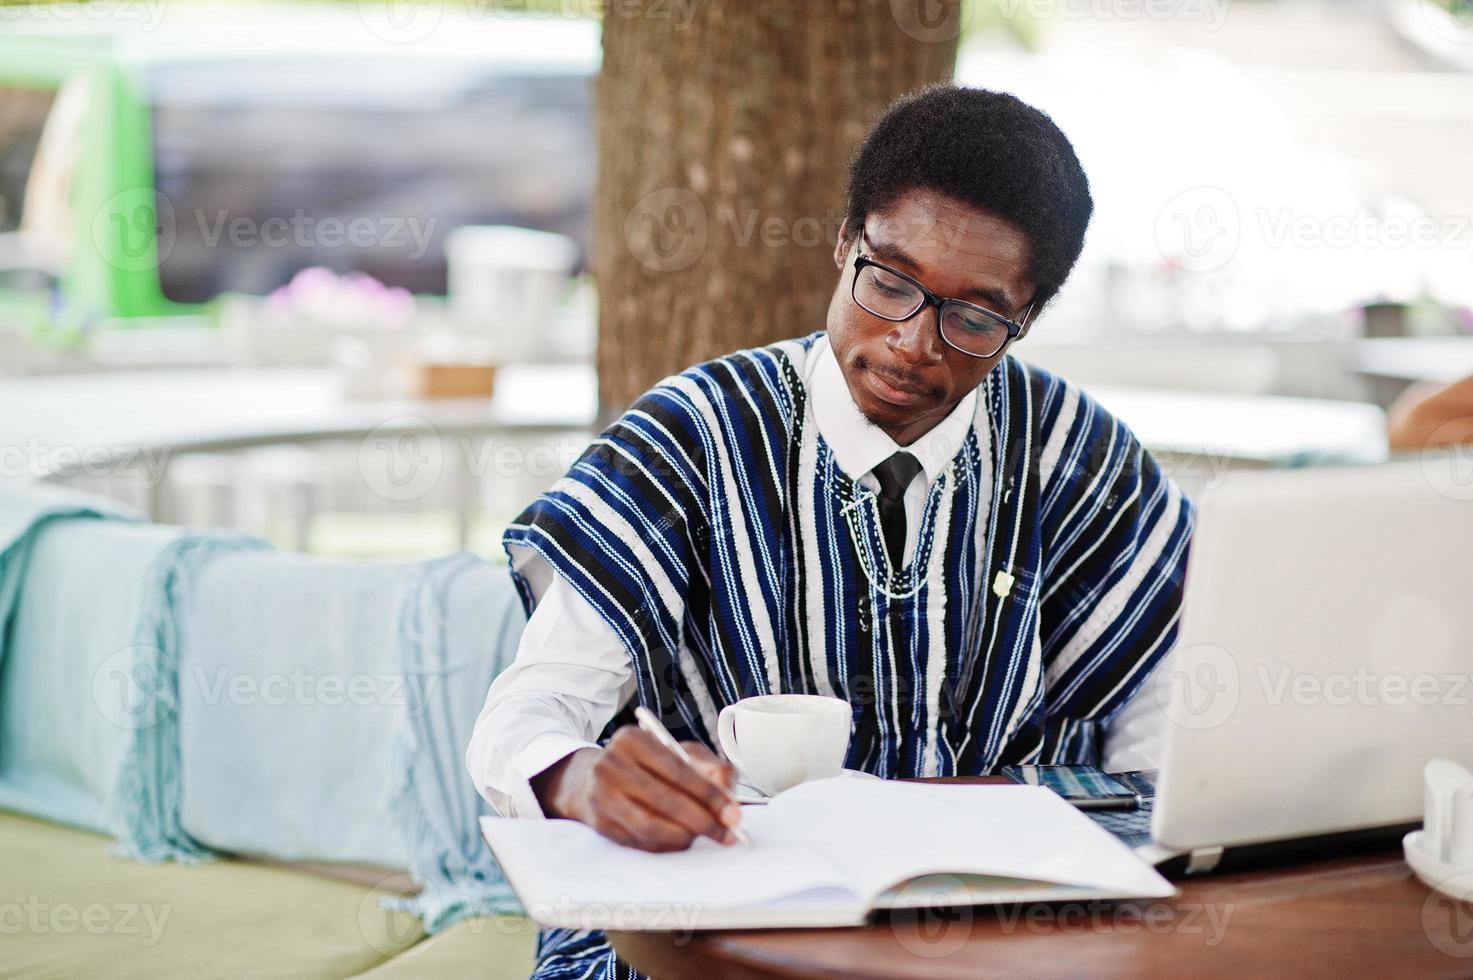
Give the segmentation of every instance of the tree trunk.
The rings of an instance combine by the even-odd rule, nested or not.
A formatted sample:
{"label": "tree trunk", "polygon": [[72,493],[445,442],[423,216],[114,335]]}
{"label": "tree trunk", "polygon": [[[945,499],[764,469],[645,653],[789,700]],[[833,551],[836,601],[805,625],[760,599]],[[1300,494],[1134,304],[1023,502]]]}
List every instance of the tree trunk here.
{"label": "tree trunk", "polygon": [[599,176],[594,207],[594,265],[600,305],[598,356],[600,399],[606,415],[622,410],[658,380],[700,361],[821,328],[837,276],[831,257],[843,216],[846,165],[870,124],[895,97],[952,75],[962,12],[958,0],[608,0],[603,20],[603,66],[598,85]]}

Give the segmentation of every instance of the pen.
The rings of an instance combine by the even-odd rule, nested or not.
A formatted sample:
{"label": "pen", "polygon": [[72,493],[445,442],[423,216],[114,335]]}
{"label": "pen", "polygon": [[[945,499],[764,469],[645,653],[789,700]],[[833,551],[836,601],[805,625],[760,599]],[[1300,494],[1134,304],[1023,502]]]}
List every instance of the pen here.
{"label": "pen", "polygon": [[[654,714],[642,706],[637,706],[634,713],[640,728],[655,737],[660,743],[673,752],[683,761],[695,768],[694,760],[673,737]],[[739,826],[734,826],[729,829],[738,841],[749,846],[753,846],[753,842],[749,835]]]}

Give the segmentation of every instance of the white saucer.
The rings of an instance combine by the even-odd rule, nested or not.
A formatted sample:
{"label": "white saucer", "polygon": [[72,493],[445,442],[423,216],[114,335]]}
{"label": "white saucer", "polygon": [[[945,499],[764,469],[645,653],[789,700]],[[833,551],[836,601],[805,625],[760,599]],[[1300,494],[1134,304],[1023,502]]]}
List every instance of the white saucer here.
{"label": "white saucer", "polygon": [[[773,798],[755,787],[739,780],[733,795],[737,802],[745,804],[760,805],[767,803]],[[865,771],[849,769],[843,769],[836,775],[844,777],[867,779],[878,779],[881,778]]]}
{"label": "white saucer", "polygon": [[1407,834],[1403,841],[1404,854],[1407,862],[1419,879],[1436,891],[1462,902],[1473,903],[1473,868],[1455,866],[1426,851],[1423,845],[1424,832],[1419,830]]}

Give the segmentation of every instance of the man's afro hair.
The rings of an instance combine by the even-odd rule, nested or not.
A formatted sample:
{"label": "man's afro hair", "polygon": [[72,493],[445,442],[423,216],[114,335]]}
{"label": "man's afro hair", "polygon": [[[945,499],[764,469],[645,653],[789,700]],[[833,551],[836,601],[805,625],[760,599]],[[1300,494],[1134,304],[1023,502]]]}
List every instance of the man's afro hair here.
{"label": "man's afro hair", "polygon": [[1008,93],[938,84],[896,100],[877,121],[854,156],[849,171],[847,218],[849,234],[855,234],[869,215],[883,212],[906,192],[920,188],[939,191],[1016,225],[1030,242],[1030,277],[1037,285],[1036,301],[1040,309],[1060,289],[1080,254],[1093,207],[1087,178],[1069,140],[1047,115]]}

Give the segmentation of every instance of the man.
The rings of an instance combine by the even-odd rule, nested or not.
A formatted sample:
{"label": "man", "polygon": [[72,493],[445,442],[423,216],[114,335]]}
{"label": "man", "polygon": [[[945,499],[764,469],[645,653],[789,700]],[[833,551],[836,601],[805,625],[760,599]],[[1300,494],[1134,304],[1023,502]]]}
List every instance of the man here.
{"label": "man", "polygon": [[[1010,762],[1098,762],[1108,723],[1169,649],[1175,635],[1191,521],[1190,506],[1131,434],[1076,388],[1006,355],[1058,290],[1079,255],[1092,206],[1086,178],[1068,141],[1046,116],[1006,94],[938,86],[896,103],[871,131],[850,168],[847,214],[834,255],[838,276],[823,333],[718,359],[660,383],[602,435],[559,483],[516,520],[504,539],[531,615],[516,664],[492,686],[467,756],[478,789],[504,814],[577,818],[621,844],[655,850],[684,848],[700,835],[728,844],[739,815],[725,793],[733,773],[711,753],[718,710],[742,697],[787,691],[838,696],[854,706],[848,765],[886,778],[989,773]],[[600,932],[551,931],[541,938],[538,977],[624,973]],[[689,767],[627,721],[636,703],[654,710],[697,760]]]}

